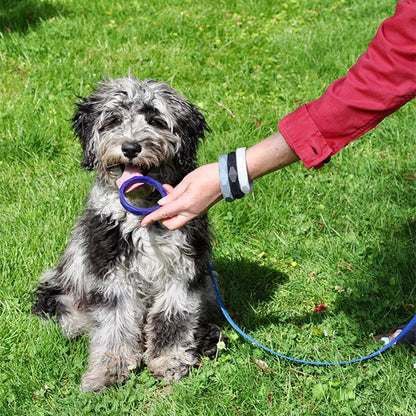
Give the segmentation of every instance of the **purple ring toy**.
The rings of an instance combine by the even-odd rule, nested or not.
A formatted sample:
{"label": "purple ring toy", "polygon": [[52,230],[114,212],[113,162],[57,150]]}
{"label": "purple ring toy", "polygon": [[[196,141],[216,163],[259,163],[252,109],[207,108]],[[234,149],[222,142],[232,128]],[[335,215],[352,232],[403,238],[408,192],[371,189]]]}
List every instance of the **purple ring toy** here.
{"label": "purple ring toy", "polygon": [[121,205],[128,211],[136,215],[146,215],[160,208],[160,204],[150,208],[139,208],[134,206],[127,202],[124,194],[126,189],[133,184],[138,183],[148,184],[154,187],[164,198],[167,194],[161,183],[150,177],[146,176],[135,176],[125,181],[120,188],[119,192]]}

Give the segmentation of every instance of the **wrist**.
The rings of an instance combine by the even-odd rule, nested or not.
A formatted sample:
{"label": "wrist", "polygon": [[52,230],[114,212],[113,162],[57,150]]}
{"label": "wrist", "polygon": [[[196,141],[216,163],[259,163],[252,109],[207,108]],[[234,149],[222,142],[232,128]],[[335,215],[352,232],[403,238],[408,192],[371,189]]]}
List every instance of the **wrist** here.
{"label": "wrist", "polygon": [[221,186],[220,187],[219,169],[218,162],[214,162],[202,166],[196,169],[191,175],[195,175],[195,183],[197,180],[200,185],[201,189],[199,190],[204,194],[209,194],[211,199],[215,199],[215,203],[222,199]]}

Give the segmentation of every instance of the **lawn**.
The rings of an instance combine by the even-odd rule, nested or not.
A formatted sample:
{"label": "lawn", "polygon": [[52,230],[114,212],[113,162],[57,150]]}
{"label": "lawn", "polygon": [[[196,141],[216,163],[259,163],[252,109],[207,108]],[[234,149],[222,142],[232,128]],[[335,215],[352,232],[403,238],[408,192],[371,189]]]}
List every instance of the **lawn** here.
{"label": "lawn", "polygon": [[[189,376],[171,387],[156,381],[145,367],[123,385],[100,394],[80,394],[80,375],[85,371],[88,353],[87,339],[66,340],[56,326],[45,324],[30,314],[31,295],[42,271],[56,263],[88,193],[94,175],[80,169],[81,150],[69,126],[77,96],[87,96],[101,78],[131,75],[167,82],[202,109],[212,130],[198,152],[199,163],[207,163],[238,147],[252,145],[277,130],[277,121],[303,103],[319,97],[330,82],[343,75],[365,49],[381,22],[395,12],[394,0],[297,0],[151,1],[129,0],[1,0],[0,9],[0,263],[0,414],[5,416],[154,415],[416,415],[416,348],[398,346],[367,362],[339,367],[318,367],[296,364],[268,354],[236,334],[226,322],[222,325],[231,342],[216,360],[202,360]],[[321,170],[308,170],[300,163],[255,181],[255,194],[233,203],[219,202],[209,213],[215,236],[213,263],[220,275],[226,307],[242,328],[257,340],[284,354],[313,361],[336,361],[357,358],[379,349],[372,336],[409,321],[416,312],[415,171],[415,102],[411,102],[362,138],[348,145]],[[325,311],[315,312],[316,304],[328,306]]]}

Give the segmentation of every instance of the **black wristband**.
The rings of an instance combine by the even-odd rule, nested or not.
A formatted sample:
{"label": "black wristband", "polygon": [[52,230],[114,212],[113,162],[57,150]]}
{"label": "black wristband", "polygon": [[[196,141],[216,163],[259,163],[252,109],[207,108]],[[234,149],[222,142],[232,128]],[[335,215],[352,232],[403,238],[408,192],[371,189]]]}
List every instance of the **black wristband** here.
{"label": "black wristband", "polygon": [[227,168],[228,176],[230,187],[231,192],[234,199],[239,199],[246,195],[241,191],[238,176],[236,158],[236,152],[232,152],[228,154],[227,164]]}

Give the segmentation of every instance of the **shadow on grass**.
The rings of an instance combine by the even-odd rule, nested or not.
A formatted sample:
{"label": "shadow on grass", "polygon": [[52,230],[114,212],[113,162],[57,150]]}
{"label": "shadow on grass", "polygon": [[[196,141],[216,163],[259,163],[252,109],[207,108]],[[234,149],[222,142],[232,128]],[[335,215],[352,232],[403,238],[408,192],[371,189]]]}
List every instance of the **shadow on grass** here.
{"label": "shadow on grass", "polygon": [[0,5],[0,32],[5,34],[16,33],[23,33],[30,29],[35,27],[43,21],[47,20],[62,14],[63,9],[62,5],[57,6],[56,2],[41,1],[33,0],[1,0]]}
{"label": "shadow on grass", "polygon": [[[334,314],[342,313],[352,324],[358,326],[360,334],[356,334],[366,340],[369,333],[377,334],[386,332],[394,326],[408,323],[415,313],[416,295],[416,246],[414,237],[416,233],[416,221],[410,220],[406,223],[397,225],[395,230],[384,231],[383,249],[368,246],[362,254],[362,263],[359,271],[354,272],[360,276],[354,279],[351,293],[340,294],[329,311]],[[259,316],[250,305],[272,302],[279,287],[284,287],[289,278],[286,274],[244,259],[227,260],[217,259],[214,266],[220,275],[221,290],[224,304],[231,316],[236,318],[237,325],[248,326],[249,332],[271,324],[278,325],[288,323],[288,318],[281,319],[273,313]],[[306,324],[318,325],[325,320],[326,314],[311,312],[296,316],[289,324],[301,327]]]}
{"label": "shadow on grass", "polygon": [[[258,327],[265,323],[265,317],[259,318],[250,306],[264,302],[264,303],[271,302],[277,287],[284,284],[289,278],[286,274],[273,269],[245,259],[235,259],[231,261],[219,259],[215,261],[214,268],[219,273],[220,289],[224,304],[231,316],[246,323]],[[271,321],[277,324],[279,322],[272,318]]]}

